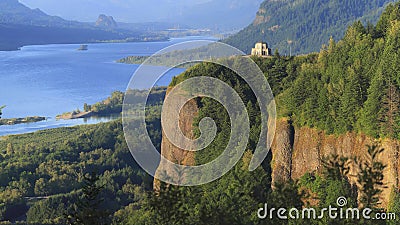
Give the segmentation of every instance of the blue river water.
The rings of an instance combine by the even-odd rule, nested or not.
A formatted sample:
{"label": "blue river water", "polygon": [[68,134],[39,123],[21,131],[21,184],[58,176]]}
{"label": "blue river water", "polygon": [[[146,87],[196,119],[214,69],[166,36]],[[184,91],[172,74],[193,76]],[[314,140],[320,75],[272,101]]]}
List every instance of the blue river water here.
{"label": "blue river water", "polygon": [[[185,37],[183,38],[174,38],[167,42],[117,43],[110,43],[88,44],[88,51],[77,51],[80,45],[66,44],[31,46],[25,46],[20,51],[0,52],[0,105],[7,105],[3,110],[2,118],[20,118],[30,116],[43,116],[49,118],[45,121],[34,123],[5,126],[0,126],[0,136],[25,133],[46,129],[84,124],[90,124],[108,121],[115,118],[96,118],[72,120],[56,120],[55,116],[78,108],[82,109],[84,103],[92,104],[106,98],[114,91],[125,91],[128,84],[138,65],[130,65],[117,63],[114,61],[127,56],[137,56],[150,55],[168,46],[185,41],[196,40],[216,40],[212,37]],[[162,86],[168,85],[173,77],[183,72],[184,69],[174,68],[156,84]]]}

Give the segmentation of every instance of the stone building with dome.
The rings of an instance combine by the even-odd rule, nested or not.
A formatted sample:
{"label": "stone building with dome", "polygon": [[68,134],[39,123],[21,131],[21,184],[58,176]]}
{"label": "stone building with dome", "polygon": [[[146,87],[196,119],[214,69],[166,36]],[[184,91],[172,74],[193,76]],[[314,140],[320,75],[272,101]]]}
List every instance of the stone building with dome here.
{"label": "stone building with dome", "polygon": [[257,56],[262,57],[271,56],[271,50],[266,42],[259,42],[255,44],[255,48],[252,48],[251,55],[253,56]]}

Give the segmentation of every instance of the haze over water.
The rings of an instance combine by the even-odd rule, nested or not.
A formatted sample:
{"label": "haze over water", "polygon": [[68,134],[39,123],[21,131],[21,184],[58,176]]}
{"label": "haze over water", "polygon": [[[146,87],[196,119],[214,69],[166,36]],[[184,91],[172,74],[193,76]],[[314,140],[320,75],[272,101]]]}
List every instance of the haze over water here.
{"label": "haze over water", "polygon": [[[56,45],[30,46],[23,47],[20,51],[0,52],[0,82],[3,86],[0,90],[0,105],[6,105],[2,117],[7,118],[34,116],[41,116],[50,117],[50,121],[54,121],[55,116],[78,108],[82,109],[84,103],[93,104],[106,98],[114,91],[125,91],[131,77],[139,65],[118,64],[114,61],[127,56],[133,56],[150,55],[170,45],[185,41],[201,39],[216,40],[211,37],[188,37],[172,39],[168,42],[115,43],[89,44],[89,51],[77,51],[80,45],[70,45],[66,44]],[[168,85],[172,77],[182,73],[184,69],[173,69],[159,81],[158,86]],[[12,127],[20,128],[28,125],[15,126],[0,126],[0,135],[4,135],[4,129],[13,131]],[[81,123],[88,123],[82,120]]]}

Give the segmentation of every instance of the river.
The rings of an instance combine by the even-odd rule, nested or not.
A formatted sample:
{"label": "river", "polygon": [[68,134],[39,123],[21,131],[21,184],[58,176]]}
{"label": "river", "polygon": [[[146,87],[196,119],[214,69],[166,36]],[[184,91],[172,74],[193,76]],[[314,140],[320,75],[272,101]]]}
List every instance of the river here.
{"label": "river", "polygon": [[[72,44],[25,46],[19,51],[0,52],[0,105],[7,105],[3,110],[2,118],[20,118],[30,116],[43,116],[49,118],[45,121],[34,123],[5,126],[0,126],[0,136],[33,132],[39,130],[61,127],[96,123],[108,121],[116,117],[69,120],[56,120],[55,116],[78,108],[82,109],[84,103],[93,104],[106,98],[114,91],[125,91],[131,77],[139,65],[132,65],[116,63],[115,61],[126,56],[139,56],[150,55],[168,46],[185,41],[196,40],[216,40],[212,37],[185,37],[183,38],[174,38],[167,42],[112,43],[88,44],[88,51],[77,51],[80,45]],[[175,68],[162,78],[157,85],[162,86],[168,85],[173,77],[183,72],[185,69]]]}

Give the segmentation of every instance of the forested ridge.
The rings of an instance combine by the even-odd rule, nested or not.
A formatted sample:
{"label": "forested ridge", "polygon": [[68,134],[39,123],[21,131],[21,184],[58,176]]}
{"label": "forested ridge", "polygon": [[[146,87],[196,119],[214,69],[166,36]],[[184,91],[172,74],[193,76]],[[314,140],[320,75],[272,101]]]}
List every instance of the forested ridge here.
{"label": "forested ridge", "polygon": [[301,54],[319,51],[320,47],[332,36],[334,40],[338,40],[342,38],[347,27],[357,20],[361,20],[365,23],[369,22],[375,25],[380,15],[388,3],[395,2],[394,0],[312,0],[305,1],[293,0],[267,0],[262,3],[253,23],[235,35],[225,40],[225,42],[238,48],[247,53],[249,53],[256,42],[263,41],[268,42],[273,49],[277,49],[285,55],[289,55],[291,46],[293,54]]}
{"label": "forested ridge", "polygon": [[[52,129],[29,134],[3,137],[0,141],[0,162],[1,166],[0,177],[0,221],[12,221],[25,220],[30,224],[66,224],[68,216],[72,214],[79,207],[79,203],[84,197],[84,186],[88,181],[88,175],[94,173],[97,178],[96,182],[91,184],[102,188],[94,198],[103,200],[94,205],[103,212],[102,216],[103,224],[111,224],[114,213],[120,209],[142,198],[146,191],[152,190],[152,178],[139,168],[132,157],[126,144],[121,120],[93,125],[86,125],[68,128]],[[155,88],[154,95],[150,95],[147,114],[147,126],[149,133],[158,149],[160,148],[161,137],[160,112],[160,96],[165,95],[165,88]],[[103,102],[94,104],[95,107],[104,107],[99,112],[107,112],[121,106],[120,92],[115,92],[112,96]],[[144,98],[144,91],[130,91],[131,95],[140,98]],[[104,102],[109,103],[104,106]]]}
{"label": "forested ridge", "polygon": [[[389,188],[393,191],[387,210],[399,214],[399,196],[398,187],[387,187],[382,182],[383,172],[387,166],[378,159],[384,150],[376,146],[365,146],[363,150],[367,159],[349,158],[333,155],[324,159],[322,174],[307,173],[300,180],[281,184],[271,182],[271,157],[265,160],[263,166],[251,173],[246,170],[258,140],[260,125],[259,106],[249,86],[231,70],[211,63],[203,63],[193,67],[172,81],[172,87],[187,79],[205,74],[219,79],[230,85],[240,96],[247,107],[250,119],[250,138],[244,158],[227,175],[212,183],[193,188],[178,187],[162,185],[161,192],[154,197],[157,204],[148,206],[152,213],[147,219],[138,215],[130,221],[140,225],[152,220],[154,224],[347,224],[397,224],[398,220],[394,221],[342,220],[325,218],[321,220],[261,220],[256,217],[256,212],[261,203],[267,201],[270,207],[289,207],[301,208],[310,204],[318,209],[334,204],[338,197],[345,195],[349,203],[346,207],[370,207],[375,212],[382,212],[379,196],[385,188]],[[330,134],[343,134],[348,132],[363,133],[376,138],[388,138],[399,139],[399,82],[400,73],[398,52],[399,48],[400,3],[388,6],[376,25],[356,22],[348,28],[343,39],[337,42],[332,39],[319,53],[293,57],[281,56],[278,51],[272,58],[253,58],[268,79],[276,98],[279,117],[286,117],[297,127],[312,127]],[[228,142],[231,124],[227,113],[223,106],[214,100],[207,98],[199,98],[198,102],[200,109],[195,124],[196,128],[200,119],[208,116],[213,118],[218,127],[217,135],[212,144],[195,155],[196,163],[203,164],[215,159],[223,150]],[[227,59],[229,65],[240,66],[235,59]],[[348,176],[356,177],[356,186],[350,183]],[[353,175],[350,171],[350,163],[358,172]]]}
{"label": "forested ridge", "polygon": [[[72,220],[83,217],[86,222],[76,224],[171,224],[179,225],[196,224],[249,224],[398,224],[400,220],[388,221],[365,220],[309,219],[300,220],[258,219],[257,210],[268,202],[271,207],[300,208],[311,205],[319,210],[330,205],[335,205],[338,197],[345,196],[348,200],[348,207],[370,207],[374,213],[383,211],[378,197],[384,188],[391,188],[392,194],[387,211],[400,214],[400,195],[397,187],[386,187],[382,182],[386,166],[378,158],[384,149],[374,146],[365,146],[366,159],[351,159],[333,155],[324,160],[322,174],[307,173],[300,180],[273,184],[271,180],[272,155],[268,156],[263,165],[252,172],[247,170],[260,134],[260,110],[254,94],[248,85],[232,71],[216,64],[202,63],[191,68],[173,80],[171,87],[189,78],[206,74],[226,82],[239,94],[246,106],[250,117],[250,138],[246,152],[240,162],[221,179],[199,187],[179,187],[161,183],[159,190],[155,192],[152,188],[152,179],[136,165],[127,148],[122,130],[122,123],[118,121],[97,125],[41,131],[37,133],[6,137],[0,141],[0,219],[7,220],[17,212],[27,210],[27,222],[39,224],[68,224],[68,219]],[[276,98],[279,117],[286,117],[297,127],[309,126],[332,134],[342,134],[348,132],[364,133],[371,137],[399,139],[400,73],[400,57],[398,53],[400,45],[400,2],[387,8],[375,26],[356,22],[348,28],[343,39],[337,42],[332,39],[319,53],[293,57],[280,56],[278,52],[271,58],[253,58],[268,79]],[[230,134],[230,125],[229,117],[223,106],[210,98],[198,98],[199,114],[194,123],[196,128],[201,118],[212,117],[218,126],[217,136],[210,146],[196,154],[196,163],[200,164],[211,161],[224,149]],[[156,147],[160,148],[161,140],[160,113],[161,105],[151,105],[147,118],[148,130]],[[358,187],[352,185],[347,177],[351,172],[349,168],[350,160],[357,166],[358,173],[354,174]],[[95,220],[89,214],[85,219],[85,211],[98,215],[103,221]],[[97,206],[90,209],[84,207],[86,202]],[[233,57],[228,62],[240,67]],[[96,201],[89,201],[91,196]]]}
{"label": "forested ridge", "polygon": [[373,137],[390,138],[399,138],[399,98],[400,76],[399,60],[400,14],[399,3],[388,6],[376,26],[369,25],[365,26],[360,22],[355,23],[347,30],[343,39],[338,42],[331,39],[328,45],[323,47],[314,63],[303,64],[301,70],[291,86],[278,97],[280,104],[280,113],[284,116],[290,116],[298,126],[305,126],[316,127],[329,133],[344,133],[348,131],[354,131],[366,134]]}

